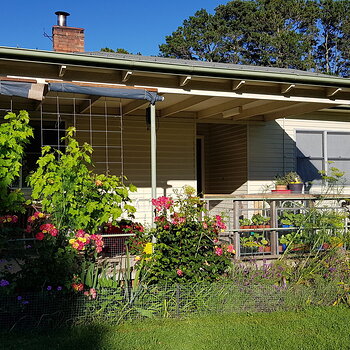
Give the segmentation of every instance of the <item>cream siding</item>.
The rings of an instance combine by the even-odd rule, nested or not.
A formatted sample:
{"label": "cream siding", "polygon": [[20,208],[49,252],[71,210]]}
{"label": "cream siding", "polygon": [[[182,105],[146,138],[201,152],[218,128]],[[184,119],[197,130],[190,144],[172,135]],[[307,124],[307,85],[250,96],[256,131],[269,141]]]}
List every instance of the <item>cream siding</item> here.
{"label": "cream siding", "polygon": [[245,125],[233,125],[197,124],[197,135],[204,137],[204,152],[205,182],[204,189],[206,194],[220,194],[245,193],[247,190],[247,130]]}
{"label": "cream siding", "polygon": [[[315,113],[309,116],[316,120],[297,119],[280,119],[259,125],[250,125],[248,133],[249,147],[249,156],[248,193],[258,193],[264,191],[267,185],[271,185],[274,177],[278,174],[296,170],[296,150],[295,146],[296,134],[296,130],[317,130],[340,131],[350,131],[350,123],[334,121],[317,120],[318,115]],[[325,118],[324,113],[321,117]]]}
{"label": "cream siding", "polygon": [[[158,121],[157,138],[157,192],[158,196],[165,195],[171,195],[175,189],[179,189],[186,185],[190,185],[196,188],[195,157],[195,123],[191,120],[186,120],[165,118]],[[132,197],[137,210],[136,215],[136,219],[144,222],[150,222],[151,211],[150,200],[151,196],[150,177],[150,131],[147,130],[145,118],[129,116],[124,118],[123,123],[123,136],[124,172],[130,182],[137,186],[138,190]]]}

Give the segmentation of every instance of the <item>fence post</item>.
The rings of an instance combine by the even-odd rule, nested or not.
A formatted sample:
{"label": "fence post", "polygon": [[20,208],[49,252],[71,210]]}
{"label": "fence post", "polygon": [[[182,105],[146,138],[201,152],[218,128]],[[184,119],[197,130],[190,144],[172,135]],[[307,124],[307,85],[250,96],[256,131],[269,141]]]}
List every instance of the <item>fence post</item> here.
{"label": "fence post", "polygon": [[[277,255],[279,254],[278,243],[278,231],[274,230],[270,232],[271,248],[271,254],[273,255]],[[276,201],[272,200],[270,204],[271,224],[271,225],[273,228],[277,228],[278,222],[278,218],[276,206]]]}
{"label": "fence post", "polygon": [[180,288],[179,284],[176,284],[176,314],[178,318],[180,315]]}

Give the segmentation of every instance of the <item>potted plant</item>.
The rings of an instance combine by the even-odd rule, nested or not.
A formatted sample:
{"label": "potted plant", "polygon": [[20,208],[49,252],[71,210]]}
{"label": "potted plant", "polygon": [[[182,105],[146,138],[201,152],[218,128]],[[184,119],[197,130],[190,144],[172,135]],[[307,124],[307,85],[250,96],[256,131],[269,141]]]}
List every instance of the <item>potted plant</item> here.
{"label": "potted plant", "polygon": [[295,193],[301,193],[303,188],[303,183],[301,177],[295,172],[290,172],[285,175],[285,178],[288,184],[288,189]]}
{"label": "potted plant", "polygon": [[274,180],[275,188],[276,191],[286,191],[288,183],[285,177],[277,175]]}
{"label": "potted plant", "polygon": [[266,228],[267,224],[270,220],[270,218],[268,217],[263,216],[260,214],[255,214],[252,216],[252,220],[253,224],[257,226],[257,228]]}
{"label": "potted plant", "polygon": [[251,222],[250,219],[246,218],[243,218],[239,220],[241,230],[242,229],[249,229],[250,227]]}

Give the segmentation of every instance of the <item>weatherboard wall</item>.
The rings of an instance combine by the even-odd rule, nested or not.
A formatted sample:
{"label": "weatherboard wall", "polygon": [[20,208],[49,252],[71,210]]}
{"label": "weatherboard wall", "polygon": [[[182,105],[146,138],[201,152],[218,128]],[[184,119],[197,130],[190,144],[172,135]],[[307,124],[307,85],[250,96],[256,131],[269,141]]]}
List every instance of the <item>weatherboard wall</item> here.
{"label": "weatherboard wall", "polygon": [[248,193],[258,193],[271,190],[271,188],[267,189],[267,186],[272,186],[272,181],[277,174],[281,175],[290,171],[296,171],[296,130],[310,130],[346,131],[350,132],[350,123],[344,122],[325,120],[317,120],[317,118],[326,118],[331,119],[331,117],[315,113],[308,115],[309,120],[297,118],[291,119],[279,119],[275,121],[248,126],[248,155],[249,163],[248,170]]}

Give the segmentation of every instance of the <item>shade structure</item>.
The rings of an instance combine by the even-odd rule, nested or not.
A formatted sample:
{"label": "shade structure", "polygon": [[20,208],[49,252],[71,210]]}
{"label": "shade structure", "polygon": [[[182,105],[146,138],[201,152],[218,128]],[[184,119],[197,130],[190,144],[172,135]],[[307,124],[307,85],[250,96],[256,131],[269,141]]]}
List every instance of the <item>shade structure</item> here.
{"label": "shade structure", "polygon": [[83,94],[89,95],[109,97],[130,99],[141,100],[146,100],[153,104],[154,104],[158,101],[163,101],[163,97],[158,95],[155,91],[149,91],[145,89],[131,88],[121,88],[101,87],[82,85],[66,83],[49,83],[48,86],[49,91]]}

